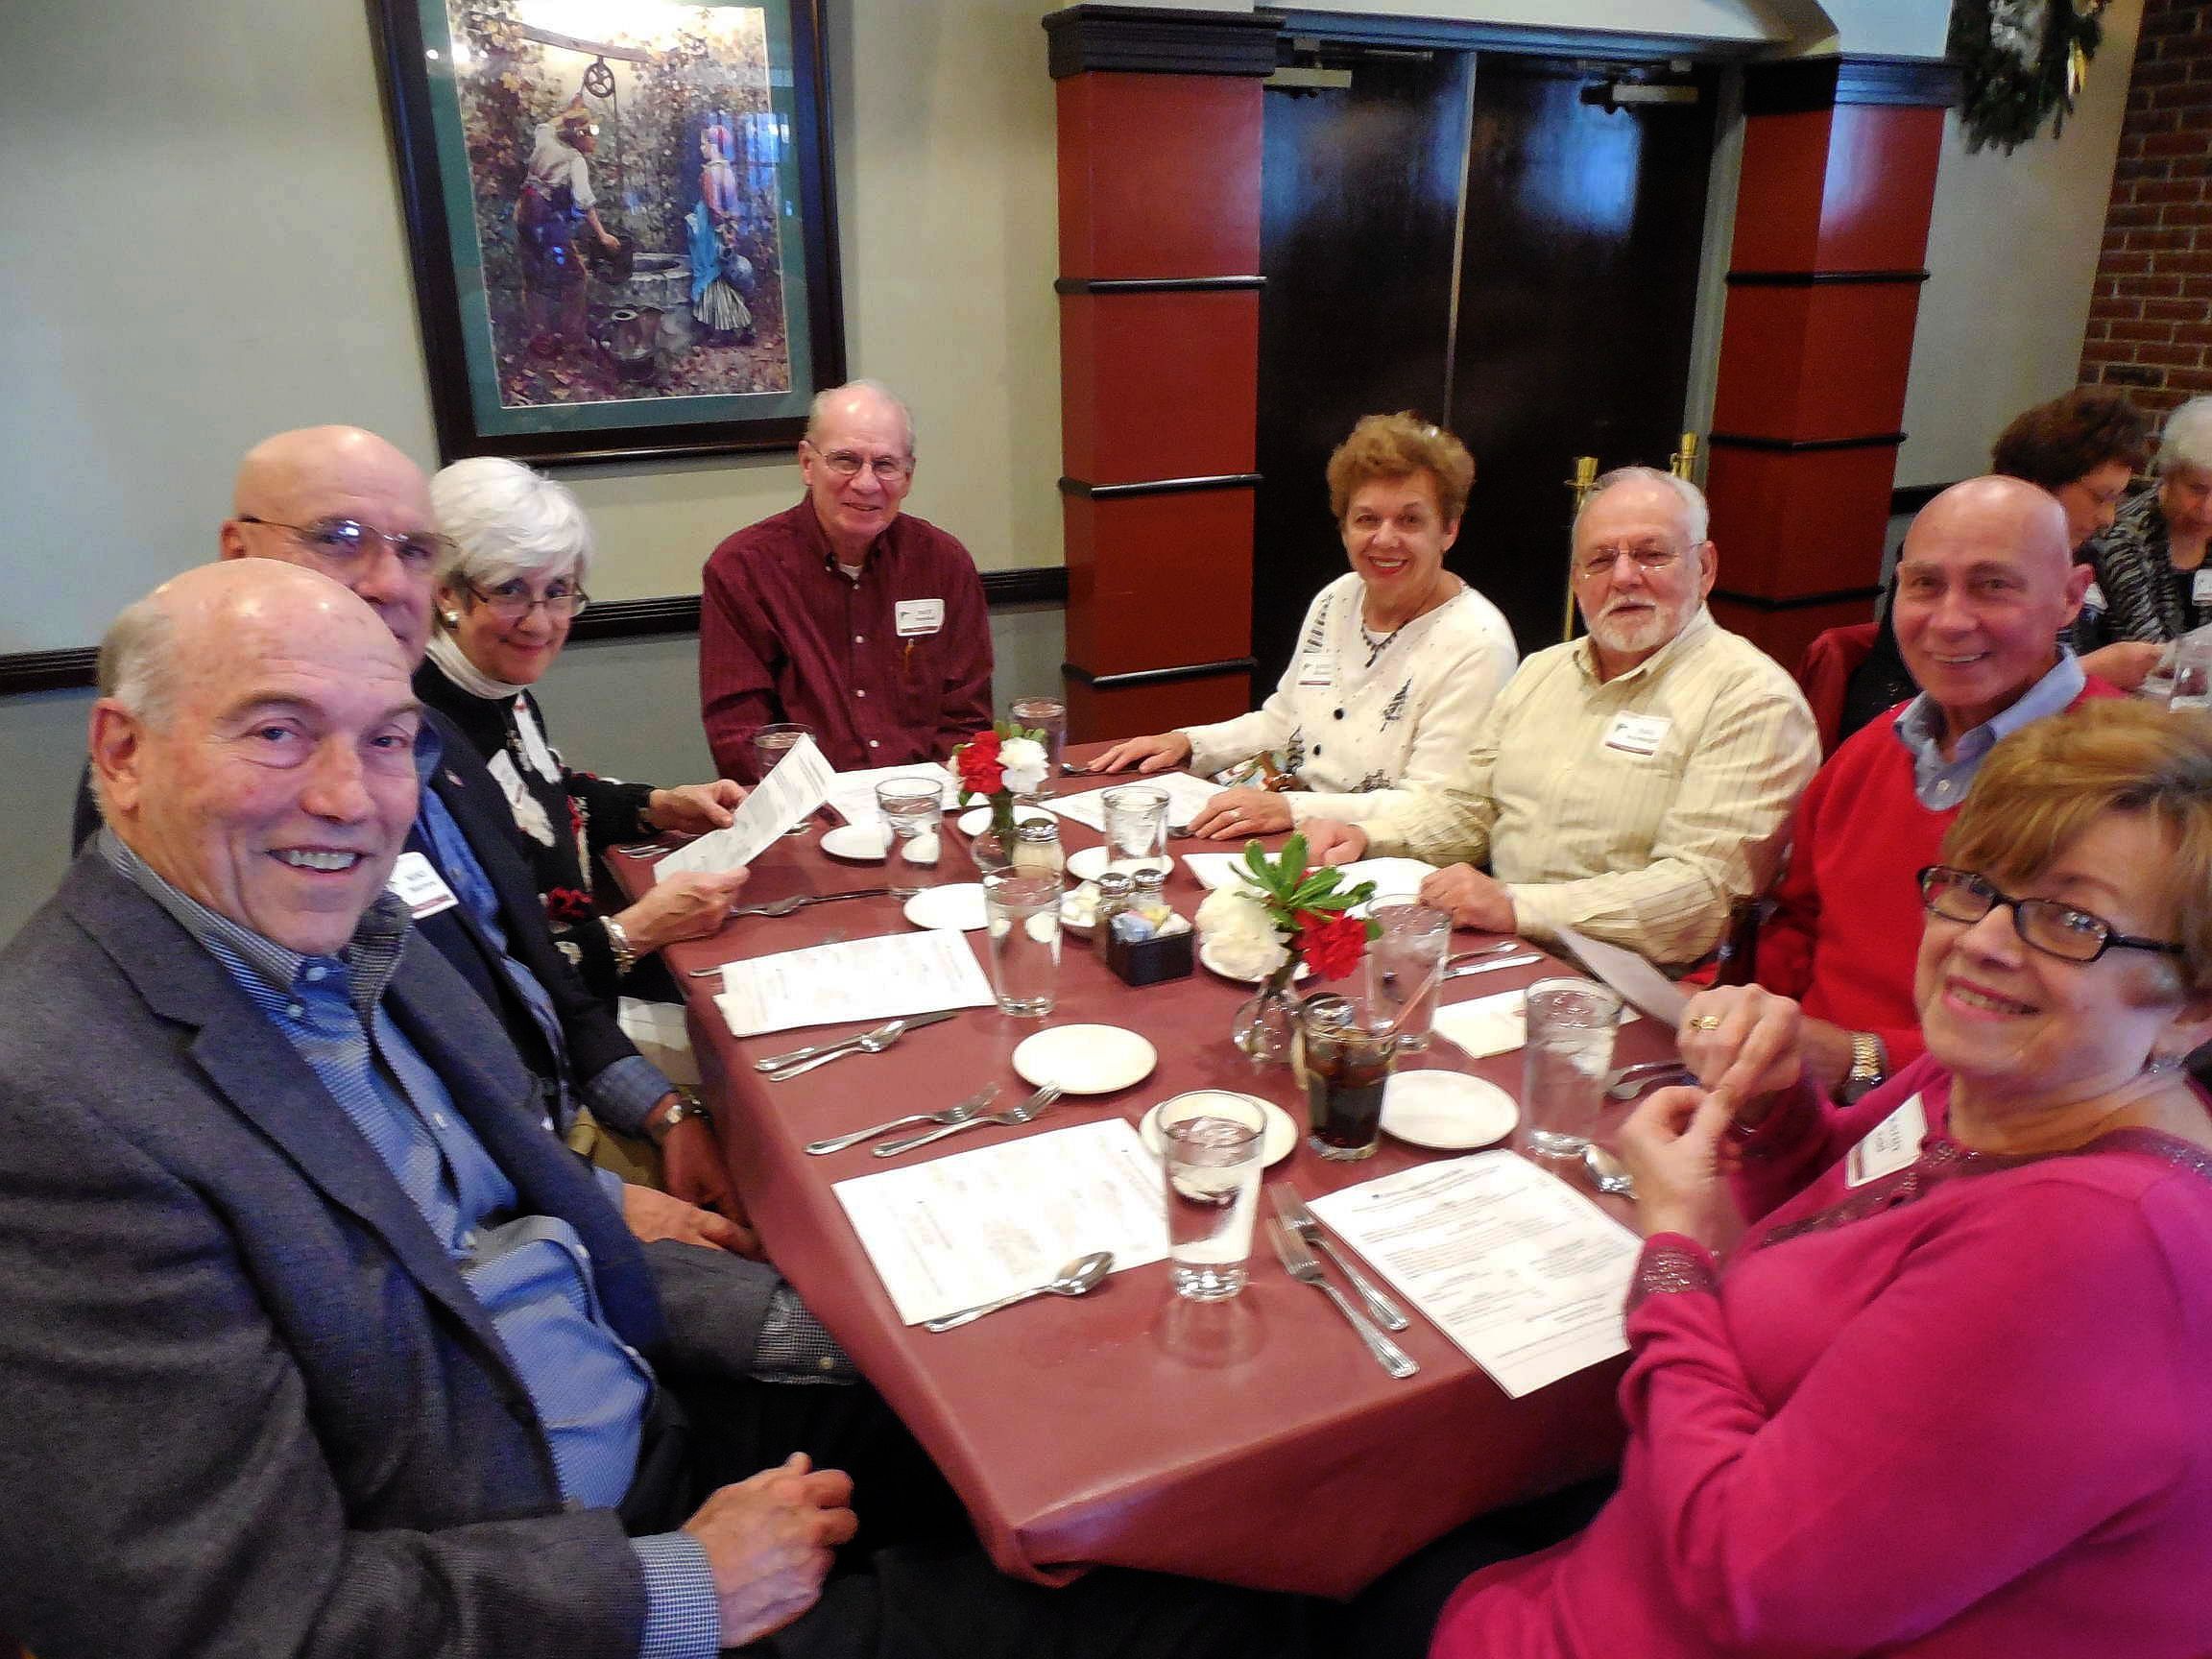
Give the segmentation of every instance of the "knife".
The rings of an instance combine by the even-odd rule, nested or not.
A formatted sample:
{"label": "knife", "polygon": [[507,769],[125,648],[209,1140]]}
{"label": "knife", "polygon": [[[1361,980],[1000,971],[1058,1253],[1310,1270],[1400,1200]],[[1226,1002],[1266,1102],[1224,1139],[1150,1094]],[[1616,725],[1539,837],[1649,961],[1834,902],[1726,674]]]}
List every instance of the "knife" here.
{"label": "knife", "polygon": [[[766,1072],[856,1046],[877,1027],[873,1027],[835,1042],[808,1046],[753,1062],[756,1071]],[[886,1037],[886,1042],[894,1042],[911,1030],[955,1017],[962,1010],[950,1009],[906,1017],[893,1022],[897,1028]]]}
{"label": "knife", "polygon": [[1389,1331],[1406,1331],[1409,1322],[1407,1315],[1358,1270],[1357,1266],[1322,1233],[1318,1221],[1301,1196],[1285,1182],[1268,1183],[1267,1190],[1283,1225],[1295,1232],[1306,1244],[1319,1247],[1343,1272],[1372,1317]]}
{"label": "knife", "polygon": [[1455,979],[1496,971],[1537,964],[1544,959],[1539,953],[1529,953],[1465,964],[1445,970],[1441,976],[1445,979]]}

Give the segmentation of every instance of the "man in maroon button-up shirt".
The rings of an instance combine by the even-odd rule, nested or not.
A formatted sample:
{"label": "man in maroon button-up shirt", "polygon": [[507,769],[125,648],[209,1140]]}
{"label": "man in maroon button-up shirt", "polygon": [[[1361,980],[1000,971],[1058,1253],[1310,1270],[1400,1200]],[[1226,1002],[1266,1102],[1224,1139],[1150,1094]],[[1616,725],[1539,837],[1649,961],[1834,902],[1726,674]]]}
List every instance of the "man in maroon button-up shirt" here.
{"label": "man in maroon button-up shirt", "polygon": [[799,453],[807,494],[796,507],[737,532],[719,545],[705,566],[700,650],[702,707],[707,735],[720,774],[750,781],[761,771],[750,738],[762,725],[788,720],[808,725],[832,767],[854,770],[945,757],[955,744],[991,722],[992,648],[981,584],[972,559],[957,540],[924,520],[900,514],[915,466],[911,417],[902,402],[878,384],[859,380],[818,396]]}

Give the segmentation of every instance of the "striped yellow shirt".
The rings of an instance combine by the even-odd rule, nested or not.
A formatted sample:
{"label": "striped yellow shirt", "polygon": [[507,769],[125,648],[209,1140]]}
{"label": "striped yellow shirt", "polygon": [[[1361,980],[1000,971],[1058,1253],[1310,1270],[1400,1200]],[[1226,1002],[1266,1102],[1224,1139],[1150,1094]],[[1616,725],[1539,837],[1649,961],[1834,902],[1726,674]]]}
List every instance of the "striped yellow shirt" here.
{"label": "striped yellow shirt", "polygon": [[1435,864],[1484,863],[1510,893],[1522,934],[1541,941],[1567,925],[1671,966],[1691,964],[1716,946],[1735,899],[1765,890],[1775,872],[1791,808],[1819,762],[1814,720],[1794,683],[1773,660],[1699,611],[1676,637],[1641,665],[1600,684],[1587,638],[1530,656],[1502,692],[1479,730],[1462,773],[1447,787],[1422,787],[1365,825],[1372,852],[1407,854]]}

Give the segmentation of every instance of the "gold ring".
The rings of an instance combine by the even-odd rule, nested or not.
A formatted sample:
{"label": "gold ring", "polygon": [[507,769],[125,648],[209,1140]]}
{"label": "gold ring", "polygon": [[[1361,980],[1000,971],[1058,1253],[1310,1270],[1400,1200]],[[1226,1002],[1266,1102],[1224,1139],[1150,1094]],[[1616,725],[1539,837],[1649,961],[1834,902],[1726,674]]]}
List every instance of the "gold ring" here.
{"label": "gold ring", "polygon": [[1707,1031],[1716,1030],[1722,1022],[1721,1017],[1704,1014],[1693,1018],[1689,1022],[1693,1029]]}

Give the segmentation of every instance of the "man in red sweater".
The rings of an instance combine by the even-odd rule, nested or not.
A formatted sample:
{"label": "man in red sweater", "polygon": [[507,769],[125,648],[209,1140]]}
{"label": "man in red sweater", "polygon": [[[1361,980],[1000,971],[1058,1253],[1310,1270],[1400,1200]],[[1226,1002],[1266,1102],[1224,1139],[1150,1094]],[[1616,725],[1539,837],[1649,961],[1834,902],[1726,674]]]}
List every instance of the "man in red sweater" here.
{"label": "man in red sweater", "polygon": [[1816,1085],[1854,1099],[1922,1050],[1911,987],[1922,919],[1915,873],[1937,860],[1940,842],[1983,758],[1999,738],[2033,719],[2116,689],[2085,674],[2056,636],[2080,610],[2089,571],[2072,563],[2064,512],[2049,493],[2017,479],[1990,476],[1957,484],[1933,500],[1912,523],[1900,555],[1894,618],[1900,652],[1921,693],[1851,736],[1819,771],[1799,805],[1776,912],[1760,935],[1756,978],[1764,988],[1797,998],[1804,1008],[1806,1062]]}

